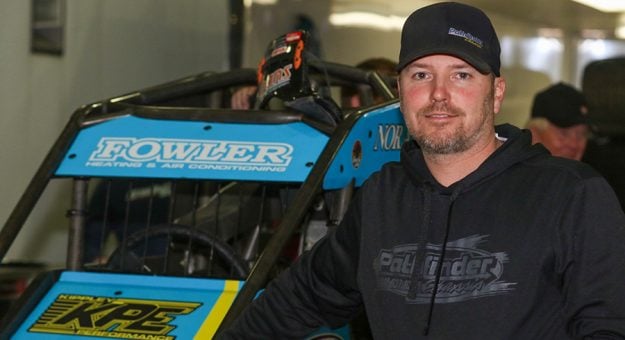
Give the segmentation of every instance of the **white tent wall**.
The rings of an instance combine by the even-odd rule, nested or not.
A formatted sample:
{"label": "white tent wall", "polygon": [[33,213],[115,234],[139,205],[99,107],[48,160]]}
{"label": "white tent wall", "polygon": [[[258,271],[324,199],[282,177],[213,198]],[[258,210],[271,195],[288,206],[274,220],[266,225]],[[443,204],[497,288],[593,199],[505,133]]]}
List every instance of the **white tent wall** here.
{"label": "white tent wall", "polygon": [[[32,1],[12,0],[0,0],[0,146],[0,194],[0,220],[4,223],[38,167],[75,109],[86,104],[164,82],[207,71],[222,71],[228,69],[228,54],[229,10],[227,1],[183,0],[170,1],[166,0],[66,0],[63,55],[52,55],[30,52],[30,22]],[[52,182],[6,256],[4,261],[37,261],[49,263],[65,263],[68,222],[64,215],[70,203],[70,182],[56,183]]]}

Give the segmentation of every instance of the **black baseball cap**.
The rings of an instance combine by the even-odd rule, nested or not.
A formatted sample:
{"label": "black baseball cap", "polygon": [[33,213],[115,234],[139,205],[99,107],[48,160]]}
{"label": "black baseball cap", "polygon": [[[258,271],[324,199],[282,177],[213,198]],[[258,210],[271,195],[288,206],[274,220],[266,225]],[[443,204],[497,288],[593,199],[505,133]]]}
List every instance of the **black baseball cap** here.
{"label": "black baseball cap", "polygon": [[401,46],[397,71],[399,72],[410,63],[419,58],[434,54],[447,54],[463,59],[484,74],[492,73],[500,77],[500,56],[501,50],[498,37],[490,20],[481,10],[471,6],[454,2],[443,2],[420,8],[411,14],[404,23],[401,38]]}
{"label": "black baseball cap", "polygon": [[532,107],[531,114],[533,118],[541,117],[545,118],[555,125],[564,128],[580,124],[588,124],[587,107],[587,103],[584,96],[580,91],[573,87],[561,82],[551,86],[535,95]]}

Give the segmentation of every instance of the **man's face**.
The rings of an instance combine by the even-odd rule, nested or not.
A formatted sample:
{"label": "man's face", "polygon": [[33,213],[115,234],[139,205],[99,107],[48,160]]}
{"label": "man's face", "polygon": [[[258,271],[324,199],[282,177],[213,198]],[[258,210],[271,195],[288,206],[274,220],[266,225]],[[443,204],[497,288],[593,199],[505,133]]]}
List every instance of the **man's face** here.
{"label": "man's face", "polygon": [[505,90],[505,81],[501,78],[495,78],[491,75],[484,75],[463,60],[449,55],[432,55],[415,60],[401,71],[398,81],[402,112],[411,136],[417,141],[424,153],[435,155],[461,153],[491,142],[494,137],[494,115],[499,111]]}
{"label": "man's face", "polygon": [[538,132],[536,137],[537,141],[541,143],[550,151],[552,155],[577,160],[581,160],[585,150],[587,142],[588,128],[586,124],[580,124],[565,128],[559,127],[553,124],[549,123],[544,130]]}

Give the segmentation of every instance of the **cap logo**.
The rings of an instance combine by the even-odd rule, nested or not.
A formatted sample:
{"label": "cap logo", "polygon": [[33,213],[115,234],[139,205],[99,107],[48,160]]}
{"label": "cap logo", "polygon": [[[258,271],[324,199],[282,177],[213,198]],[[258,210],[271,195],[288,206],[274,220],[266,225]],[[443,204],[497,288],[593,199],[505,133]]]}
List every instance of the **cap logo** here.
{"label": "cap logo", "polygon": [[464,38],[465,40],[466,41],[474,45],[479,48],[483,48],[483,44],[482,40],[476,37],[469,33],[462,31],[464,30],[459,30],[452,27],[450,27],[448,33],[450,35],[452,35]]}

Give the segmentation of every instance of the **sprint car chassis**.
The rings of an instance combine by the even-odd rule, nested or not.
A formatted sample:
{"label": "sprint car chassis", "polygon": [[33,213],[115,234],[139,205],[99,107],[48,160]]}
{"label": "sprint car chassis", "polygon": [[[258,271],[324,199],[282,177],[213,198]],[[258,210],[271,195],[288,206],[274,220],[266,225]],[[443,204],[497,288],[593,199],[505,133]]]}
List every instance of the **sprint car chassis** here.
{"label": "sprint car chassis", "polygon": [[[71,180],[73,184],[71,203],[67,214],[69,222],[66,268],[50,271],[36,277],[2,322],[1,337],[37,339],[53,335],[62,338],[124,337],[211,338],[219,329],[228,326],[265,286],[296,235],[302,235],[306,225],[317,218],[331,228],[338,224],[353,190],[385,163],[399,158],[399,148],[406,135],[398,104],[387,81],[376,73],[338,64],[316,61],[310,63],[311,69],[322,70],[316,81],[320,87],[352,85],[380,94],[388,100],[383,104],[366,106],[362,109],[342,112],[341,120],[335,125],[290,108],[241,110],[226,109],[225,99],[234,87],[257,83],[257,71],[246,69],[217,73],[207,72],[86,105],[76,110],[37,171],[0,232],[0,259],[3,259],[51,180]],[[165,226],[150,222],[150,213],[146,214],[138,236],[121,233],[118,247],[106,263],[88,264],[85,259],[86,232],[90,216],[90,184],[97,181],[109,183],[119,181],[166,181],[170,187],[170,209]],[[178,252],[179,257],[173,261],[159,259],[157,264],[149,263],[151,248],[145,245],[155,233],[149,230],[160,230],[160,237],[171,245],[173,235],[178,237],[177,246],[195,244],[195,251],[167,248],[165,256]],[[188,184],[191,200],[182,214],[174,212],[175,185]],[[203,261],[221,258],[227,264],[211,265],[190,261],[195,253],[201,253]],[[265,213],[271,203],[268,197],[278,197],[279,214]],[[250,210],[254,211],[242,231],[231,232]],[[313,215],[320,201],[325,202],[327,213],[319,219]],[[226,218],[221,210],[230,206],[238,206]],[[131,243],[141,249],[132,254]],[[148,192],[155,192],[153,184],[148,184]],[[299,253],[304,248],[299,236]],[[124,224],[122,231],[131,230]],[[228,258],[232,252],[237,259]]]}

